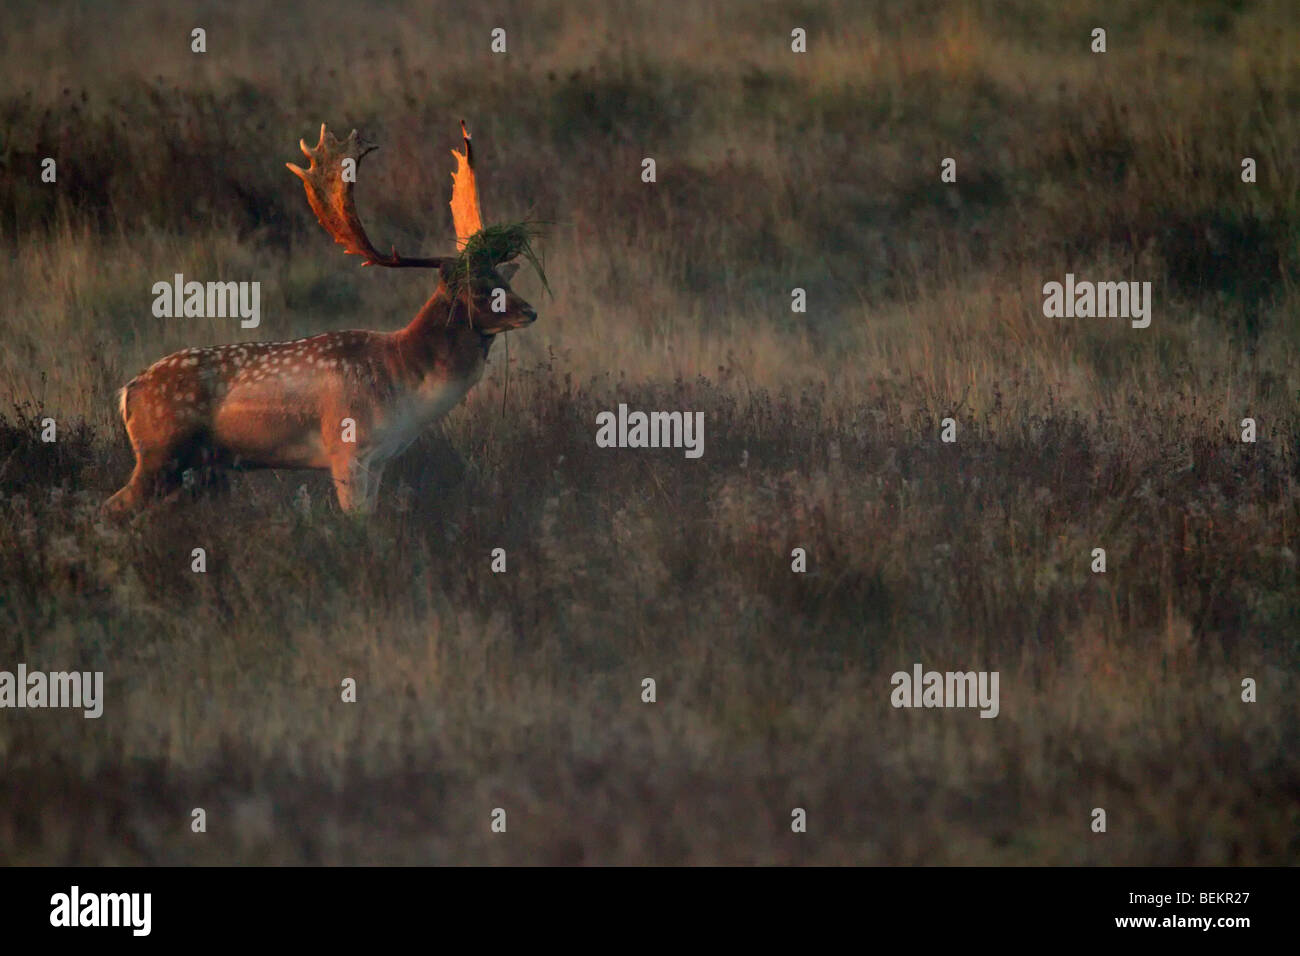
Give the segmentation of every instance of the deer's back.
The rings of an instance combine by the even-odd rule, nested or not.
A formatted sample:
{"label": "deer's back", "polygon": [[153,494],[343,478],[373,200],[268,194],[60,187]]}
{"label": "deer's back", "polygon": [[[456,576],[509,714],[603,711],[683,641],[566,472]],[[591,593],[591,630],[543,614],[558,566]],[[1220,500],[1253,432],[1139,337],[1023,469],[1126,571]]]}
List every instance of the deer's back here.
{"label": "deer's back", "polygon": [[129,428],[138,440],[175,438],[183,434],[201,433],[229,457],[268,467],[326,467],[327,437],[331,430],[342,431],[344,419],[351,418],[363,429],[373,412],[392,402],[403,389],[394,378],[389,355],[391,335],[382,332],[350,331],[328,333],[288,342],[254,342],[182,350],[157,361],[127,386],[125,409]]}

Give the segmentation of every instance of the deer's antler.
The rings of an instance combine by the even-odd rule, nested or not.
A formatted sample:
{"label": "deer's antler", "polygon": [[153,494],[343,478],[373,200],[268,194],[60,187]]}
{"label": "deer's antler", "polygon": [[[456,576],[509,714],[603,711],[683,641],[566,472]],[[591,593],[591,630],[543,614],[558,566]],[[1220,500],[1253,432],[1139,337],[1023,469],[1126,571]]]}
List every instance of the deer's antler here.
{"label": "deer's antler", "polygon": [[343,173],[344,161],[353,160],[352,172],[355,173],[362,157],[377,147],[362,142],[354,129],[342,143],[322,123],[319,142],[315,148],[309,148],[304,140],[300,140],[300,148],[311,161],[307,171],[289,162],[285,165],[303,181],[309,203],[321,224],[347,254],[363,256],[365,266],[412,267],[436,268],[443,264],[444,258],[409,258],[399,256],[395,249],[387,256],[378,253],[368,239],[355,211],[352,195],[354,180],[345,179]]}
{"label": "deer's antler", "polygon": [[472,153],[471,138],[463,119],[461,125],[465,152],[451,150],[457,161],[457,168],[452,175],[453,180],[452,197],[450,203],[457,240],[457,249],[463,249],[469,239],[483,227]]}

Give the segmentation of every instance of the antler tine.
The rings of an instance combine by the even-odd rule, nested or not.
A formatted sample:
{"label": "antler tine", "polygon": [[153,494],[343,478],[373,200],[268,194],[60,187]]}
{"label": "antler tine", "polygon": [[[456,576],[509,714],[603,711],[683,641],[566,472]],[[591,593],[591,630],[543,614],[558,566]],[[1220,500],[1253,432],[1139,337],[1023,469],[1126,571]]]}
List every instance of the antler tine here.
{"label": "antler tine", "polygon": [[465,152],[452,149],[452,153],[457,161],[457,168],[452,175],[453,180],[452,197],[450,203],[457,240],[457,249],[463,249],[469,239],[483,227],[471,145],[471,138],[463,119],[461,125]]}
{"label": "antler tine", "polygon": [[319,222],[347,254],[361,255],[365,260],[364,266],[377,265],[392,267],[438,267],[445,261],[441,258],[404,258],[398,255],[395,248],[390,256],[381,255],[369,241],[356,213],[352,195],[355,178],[349,179],[344,176],[344,161],[353,160],[352,173],[356,172],[362,158],[378,147],[361,141],[355,128],[342,143],[322,123],[319,141],[315,148],[308,147],[305,140],[300,140],[300,147],[311,162],[307,171],[292,163],[286,163],[287,168],[303,181],[308,201]]}

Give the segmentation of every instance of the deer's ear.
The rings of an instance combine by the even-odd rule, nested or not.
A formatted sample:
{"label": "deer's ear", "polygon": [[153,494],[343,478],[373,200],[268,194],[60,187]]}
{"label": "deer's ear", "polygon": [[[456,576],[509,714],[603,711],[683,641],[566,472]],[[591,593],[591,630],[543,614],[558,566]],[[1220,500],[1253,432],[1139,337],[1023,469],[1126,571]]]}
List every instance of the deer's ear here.
{"label": "deer's ear", "polygon": [[510,282],[517,273],[520,267],[518,262],[501,265],[498,267],[497,272],[506,282]]}

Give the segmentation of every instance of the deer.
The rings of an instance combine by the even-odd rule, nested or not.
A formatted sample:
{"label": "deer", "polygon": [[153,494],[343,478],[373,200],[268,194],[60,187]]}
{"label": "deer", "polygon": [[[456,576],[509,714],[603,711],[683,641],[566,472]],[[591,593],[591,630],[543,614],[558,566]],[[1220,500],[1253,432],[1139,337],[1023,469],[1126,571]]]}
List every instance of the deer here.
{"label": "deer", "polygon": [[541,270],[528,241],[527,226],[483,227],[470,133],[462,120],[463,150],[455,150],[451,206],[458,256],[415,258],[378,252],[368,238],[355,211],[353,189],[360,160],[377,146],[361,141],[355,129],[342,143],[322,125],[316,147],[299,140],[310,167],[285,164],[303,183],[309,205],[328,234],[366,266],[438,269],[439,281],[431,297],[405,327],[395,331],[339,330],[286,342],[255,342],[184,349],[160,359],[118,391],[118,406],[136,461],[128,482],[101,506],[106,517],[135,514],[156,498],[176,499],[191,469],[219,476],[232,469],[328,469],[341,510],[366,515],[375,509],[385,466],[461,401],[481,377],[496,336],[534,323],[537,312],[509,287],[521,253]]}

